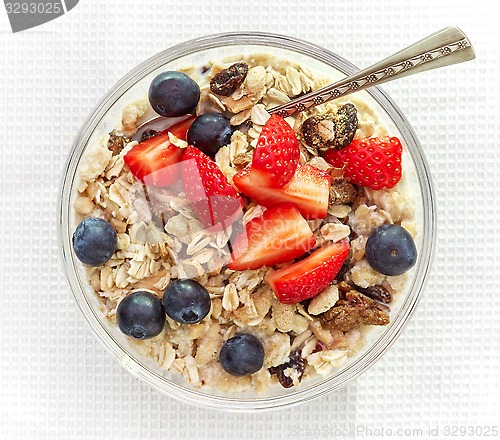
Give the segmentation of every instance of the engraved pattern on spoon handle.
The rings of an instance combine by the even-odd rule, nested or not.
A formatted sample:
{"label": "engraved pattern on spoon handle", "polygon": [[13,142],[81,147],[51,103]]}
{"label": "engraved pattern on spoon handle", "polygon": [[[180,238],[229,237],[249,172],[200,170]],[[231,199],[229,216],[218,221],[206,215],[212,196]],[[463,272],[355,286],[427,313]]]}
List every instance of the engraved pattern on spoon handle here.
{"label": "engraved pattern on spoon handle", "polygon": [[274,108],[267,110],[270,114],[274,113],[286,117],[340,97],[389,81],[420,72],[471,60],[475,58],[474,50],[468,38],[457,28],[449,27],[431,35],[383,60],[338,82]]}

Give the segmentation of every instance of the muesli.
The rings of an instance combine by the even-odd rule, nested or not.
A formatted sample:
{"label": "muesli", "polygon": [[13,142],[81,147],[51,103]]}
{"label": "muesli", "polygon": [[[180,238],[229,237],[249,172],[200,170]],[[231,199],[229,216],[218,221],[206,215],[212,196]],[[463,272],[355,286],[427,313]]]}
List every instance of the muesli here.
{"label": "muesli", "polygon": [[[151,85],[149,96],[124,107],[121,124],[88,148],[79,165],[77,193],[73,203],[78,223],[73,238],[75,254],[86,266],[89,282],[98,297],[102,313],[125,333],[136,351],[155,360],[163,370],[176,371],[195,387],[212,387],[229,392],[247,390],[263,391],[276,382],[287,388],[316,375],[328,375],[364,346],[366,332],[373,326],[389,324],[391,302],[405,287],[417,256],[413,238],[416,234],[413,202],[405,186],[406,175],[401,143],[387,131],[374,110],[356,95],[323,104],[286,120],[265,110],[327,85],[329,80],[294,62],[259,52],[183,69],[158,75]],[[139,127],[153,110],[165,117],[187,117],[161,133]]]}

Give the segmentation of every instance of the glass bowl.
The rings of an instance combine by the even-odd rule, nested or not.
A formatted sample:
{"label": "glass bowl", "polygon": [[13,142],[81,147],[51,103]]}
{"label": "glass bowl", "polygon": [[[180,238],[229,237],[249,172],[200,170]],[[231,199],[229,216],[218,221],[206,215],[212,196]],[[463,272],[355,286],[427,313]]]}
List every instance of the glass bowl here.
{"label": "glass bowl", "polygon": [[316,45],[289,37],[262,33],[227,33],[204,37],[180,44],[155,55],[125,75],[102,99],[84,123],[74,141],[63,175],[58,214],[59,240],[64,269],[72,292],[78,305],[97,337],[128,371],[158,390],[177,399],[205,407],[234,411],[252,411],[272,409],[303,403],[337,389],[364,372],[380,358],[395,340],[415,309],[429,273],[435,242],[435,200],[429,169],[417,137],[401,111],[384,91],[376,87],[360,93],[382,118],[390,134],[400,137],[405,149],[405,164],[415,196],[414,200],[416,221],[419,226],[417,239],[418,261],[412,272],[408,287],[391,307],[391,323],[385,327],[377,327],[370,331],[365,346],[342,367],[326,377],[311,378],[296,387],[285,389],[278,385],[272,387],[264,395],[251,392],[229,394],[211,389],[205,391],[191,386],[177,374],[163,372],[155,362],[133,350],[127,339],[115,326],[111,325],[99,310],[97,297],[88,283],[84,269],[72,251],[71,238],[76,225],[72,205],[76,189],[76,171],[85,149],[102,135],[111,131],[119,120],[122,108],[128,103],[146,94],[151,79],[162,70],[174,70],[190,64],[203,65],[210,59],[217,59],[234,53],[267,52],[302,63],[312,70],[328,75],[334,80],[357,71],[356,67],[337,55]]}

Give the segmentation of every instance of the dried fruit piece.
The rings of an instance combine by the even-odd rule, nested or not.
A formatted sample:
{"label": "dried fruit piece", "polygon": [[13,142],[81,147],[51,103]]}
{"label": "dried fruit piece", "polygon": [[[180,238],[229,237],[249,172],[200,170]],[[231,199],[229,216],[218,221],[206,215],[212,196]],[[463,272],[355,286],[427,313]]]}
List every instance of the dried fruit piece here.
{"label": "dried fruit piece", "polygon": [[358,126],[357,109],[353,104],[349,103],[340,107],[335,115],[327,113],[317,116],[312,116],[305,120],[301,127],[302,136],[307,144],[311,147],[319,149],[321,151],[325,151],[329,149],[340,149],[344,148],[352,142]]}
{"label": "dried fruit piece", "polygon": [[329,203],[330,206],[334,205],[347,204],[352,203],[356,199],[358,194],[356,188],[352,184],[348,183],[345,179],[341,178],[336,178],[332,180],[332,184],[330,188]]}
{"label": "dried fruit piece", "polygon": [[113,130],[109,135],[109,139],[107,145],[109,150],[113,152],[113,156],[118,155],[129,142],[131,142],[131,139],[124,136],[117,135]]}
{"label": "dried fruit piece", "polygon": [[269,368],[269,374],[276,374],[279,381],[281,385],[285,388],[291,388],[294,384],[293,377],[291,376],[295,375],[297,380],[300,382],[302,378],[304,372],[305,366],[305,360],[300,355],[300,350],[296,349],[290,353],[288,361],[278,366]]}
{"label": "dried fruit piece", "polygon": [[371,286],[366,288],[362,288],[358,286],[355,286],[356,290],[362,293],[372,299],[384,303],[390,303],[392,300],[392,295],[384,286],[380,285]]}
{"label": "dried fruit piece", "polygon": [[[389,315],[384,311],[384,307],[376,301],[351,288],[345,294],[345,299],[339,300],[334,307],[326,311],[321,317],[321,322],[326,328],[335,329],[346,332],[364,325],[387,325],[390,321]],[[340,283],[339,292],[343,292],[346,283]]]}
{"label": "dried fruit piece", "polygon": [[352,268],[352,264],[349,256],[348,256],[341,267],[335,278],[336,280],[340,282],[344,281],[347,274]]}
{"label": "dried fruit piece", "polygon": [[215,94],[223,96],[230,96],[244,80],[248,72],[248,65],[244,62],[240,62],[232,65],[216,74],[210,82],[210,90]]}

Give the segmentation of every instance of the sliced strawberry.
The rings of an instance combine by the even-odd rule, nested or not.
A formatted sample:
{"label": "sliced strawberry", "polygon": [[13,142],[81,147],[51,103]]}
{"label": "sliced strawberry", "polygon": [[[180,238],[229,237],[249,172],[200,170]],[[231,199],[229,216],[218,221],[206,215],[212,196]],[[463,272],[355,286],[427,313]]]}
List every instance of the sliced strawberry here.
{"label": "sliced strawberry", "polygon": [[234,176],[233,180],[238,189],[256,202],[267,207],[272,207],[279,203],[292,203],[296,205],[302,215],[307,219],[313,219],[324,218],[327,214],[330,187],[332,179],[329,174],[313,166],[306,164],[299,164],[295,173],[290,182],[281,188],[269,188],[266,184],[266,180],[262,178],[262,173],[254,169],[251,165],[247,167]]}
{"label": "sliced strawberry", "polygon": [[241,198],[230,184],[225,176],[214,161],[195,147],[189,146],[184,151],[182,162],[182,181],[186,198],[190,203],[198,218],[206,228],[217,230],[226,228],[242,215],[242,207],[243,203]]}
{"label": "sliced strawberry", "polygon": [[189,127],[195,118],[191,117],[144,141],[133,147],[124,157],[125,162],[134,176],[139,180],[149,186],[168,186],[176,182],[180,176],[180,167],[179,163],[183,154],[183,150],[170,143],[169,132],[179,138],[185,140],[186,134]]}
{"label": "sliced strawberry", "polygon": [[298,209],[292,204],[286,203],[267,209],[261,217],[255,218],[246,224],[245,229],[241,234],[237,236],[233,244],[233,253],[228,267],[233,270],[257,269],[264,266],[270,266],[292,260],[302,255],[316,244],[316,240],[307,222],[301,215]]}
{"label": "sliced strawberry", "polygon": [[274,114],[268,120],[264,126],[258,139],[257,144],[253,155],[252,166],[255,170],[259,170],[262,174],[261,178],[267,187],[280,188],[292,179],[299,161],[300,151],[298,141],[294,131],[286,121],[280,116]]}
{"label": "sliced strawberry", "polygon": [[403,147],[399,139],[395,137],[384,136],[386,137],[357,139],[353,141],[346,147],[340,150],[329,149],[325,152],[324,157],[326,161],[338,168],[344,168],[344,174],[351,182],[355,184],[369,187],[376,190],[387,189],[393,188],[400,180],[402,176],[402,169],[401,164]]}
{"label": "sliced strawberry", "polygon": [[289,266],[276,271],[266,273],[265,279],[272,289],[280,302],[287,304],[293,304],[313,297],[326,288],[334,279],[348,255],[351,246],[347,240],[335,243],[330,243],[320,248],[304,259]]}
{"label": "sliced strawberry", "polygon": [[192,116],[170,127],[166,130],[164,131],[168,131],[170,132],[178,138],[182,140],[186,140],[187,138],[187,133],[190,127],[196,118],[196,116]]}

